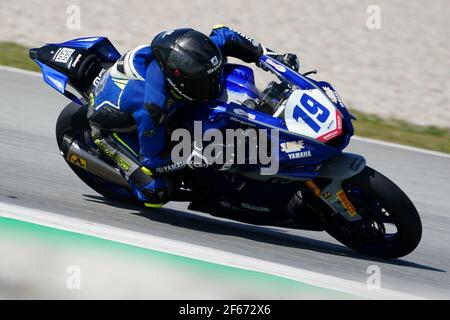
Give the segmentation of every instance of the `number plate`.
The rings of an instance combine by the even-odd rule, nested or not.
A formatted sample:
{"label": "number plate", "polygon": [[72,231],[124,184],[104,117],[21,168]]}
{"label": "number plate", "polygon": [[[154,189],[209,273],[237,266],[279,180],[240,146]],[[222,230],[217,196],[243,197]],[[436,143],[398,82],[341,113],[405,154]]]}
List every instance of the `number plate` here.
{"label": "number plate", "polygon": [[58,51],[57,51],[55,59],[56,62],[67,63],[67,62],[70,58],[75,50],[70,48],[62,48]]}
{"label": "number plate", "polygon": [[308,90],[302,90],[298,89],[292,93],[287,102],[285,112],[285,119],[288,130],[313,138],[320,141],[325,142],[341,134],[342,130],[342,119],[339,112],[325,94],[318,89]]}

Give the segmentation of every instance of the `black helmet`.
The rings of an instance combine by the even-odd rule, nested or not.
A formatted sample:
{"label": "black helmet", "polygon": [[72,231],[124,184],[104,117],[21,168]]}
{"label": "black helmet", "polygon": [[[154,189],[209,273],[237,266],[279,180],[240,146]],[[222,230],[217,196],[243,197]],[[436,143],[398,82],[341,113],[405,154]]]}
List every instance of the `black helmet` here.
{"label": "black helmet", "polygon": [[175,90],[179,94],[191,101],[208,101],[215,98],[220,94],[223,64],[222,56],[220,50],[210,38],[204,34],[192,29],[186,28],[184,29],[177,29],[164,32],[157,35],[151,44],[153,52],[168,82]]}

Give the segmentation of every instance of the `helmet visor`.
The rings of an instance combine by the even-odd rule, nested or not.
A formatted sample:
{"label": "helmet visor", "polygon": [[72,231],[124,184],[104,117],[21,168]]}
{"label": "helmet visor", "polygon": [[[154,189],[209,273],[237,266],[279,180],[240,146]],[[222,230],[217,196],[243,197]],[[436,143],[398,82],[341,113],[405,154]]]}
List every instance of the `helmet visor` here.
{"label": "helmet visor", "polygon": [[[223,68],[220,68],[207,77],[203,78],[198,78],[184,79],[176,85],[181,92],[195,101],[204,102],[210,101],[220,96],[222,89]],[[180,77],[184,78],[183,76]]]}

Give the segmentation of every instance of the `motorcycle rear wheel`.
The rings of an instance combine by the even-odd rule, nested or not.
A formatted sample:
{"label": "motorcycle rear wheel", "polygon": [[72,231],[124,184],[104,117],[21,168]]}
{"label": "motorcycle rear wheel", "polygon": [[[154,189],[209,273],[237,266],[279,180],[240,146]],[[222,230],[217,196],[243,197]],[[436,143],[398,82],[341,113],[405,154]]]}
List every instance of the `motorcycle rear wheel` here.
{"label": "motorcycle rear wheel", "polygon": [[[60,150],[64,135],[66,134],[84,143],[83,138],[83,133],[86,131],[90,131],[90,126],[87,117],[87,108],[73,102],[65,107],[61,112],[57,120],[55,133],[58,146]],[[116,185],[97,176],[71,163],[66,160],[66,162],[75,174],[87,185],[95,191],[107,199],[113,201],[135,204],[140,204],[134,197],[131,191]]]}

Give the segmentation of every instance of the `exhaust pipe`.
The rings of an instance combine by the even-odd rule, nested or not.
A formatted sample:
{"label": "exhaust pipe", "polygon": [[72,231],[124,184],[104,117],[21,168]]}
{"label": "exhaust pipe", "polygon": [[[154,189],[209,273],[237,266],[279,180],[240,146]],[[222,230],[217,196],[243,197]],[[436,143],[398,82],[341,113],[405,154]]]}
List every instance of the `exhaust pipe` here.
{"label": "exhaust pipe", "polygon": [[63,140],[60,147],[61,153],[67,162],[74,164],[95,175],[126,188],[130,189],[128,182],[122,176],[117,168],[115,168],[98,157],[88,152],[88,148],[72,138],[68,135],[64,135]]}

